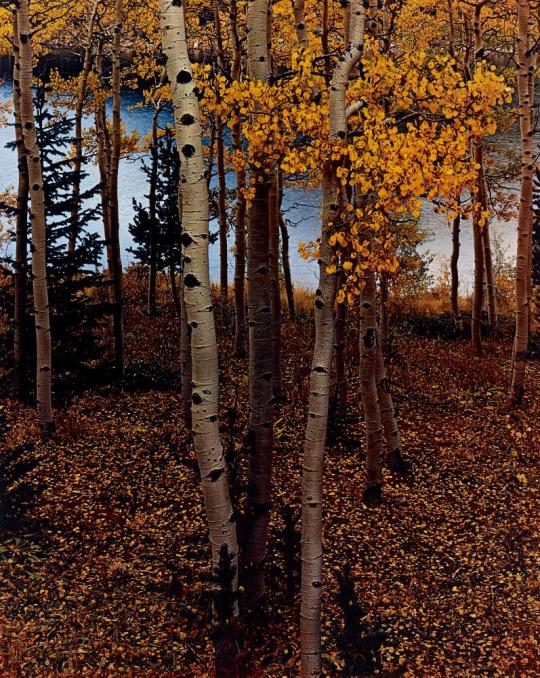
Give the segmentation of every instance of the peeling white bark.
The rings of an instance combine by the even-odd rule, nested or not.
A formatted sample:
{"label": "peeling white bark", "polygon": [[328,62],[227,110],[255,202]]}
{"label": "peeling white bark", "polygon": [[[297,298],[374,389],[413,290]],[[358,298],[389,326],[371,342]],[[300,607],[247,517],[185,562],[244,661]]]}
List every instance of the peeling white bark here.
{"label": "peeling white bark", "polygon": [[226,465],[219,433],[218,408],[218,355],[209,274],[208,251],[208,195],[199,117],[199,105],[187,45],[183,3],[178,0],[160,0],[160,15],[167,74],[171,85],[176,126],[177,143],[181,161],[180,173],[184,259],[183,265],[184,301],[191,333],[193,391],[192,396],[192,419],[194,444],[201,474],[204,500],[209,526],[213,567],[218,567],[221,546],[225,545],[233,558],[232,563],[236,570],[238,552],[235,521],[229,493]]}
{"label": "peeling white bark", "polygon": [[32,244],[32,268],[37,354],[37,373],[36,382],[38,414],[42,432],[48,435],[54,428],[54,420],[52,406],[52,377],[50,320],[46,268],[46,232],[45,209],[41,157],[37,139],[33,106],[32,75],[33,52],[28,0],[19,0],[17,11],[18,33],[14,48],[19,50],[20,76],[20,111],[24,146],[27,154],[31,204]]}
{"label": "peeling white bark", "polygon": [[[327,242],[339,212],[341,186],[336,175],[336,169],[329,161],[323,171],[323,224],[321,240],[319,286],[315,303],[315,315],[316,335],[310,383],[310,396],[304,448],[302,482],[302,541],[301,548],[302,566],[301,589],[301,673],[304,677],[321,675],[321,635],[320,620],[321,612],[323,555],[322,540],[322,479],[327,428],[334,335],[334,309],[336,290],[336,276],[326,272],[332,260],[332,249]],[[350,73],[361,57],[363,45],[365,22],[365,11],[361,0],[354,0],[348,8],[351,41],[335,68],[330,87],[330,140],[345,139],[347,132],[345,97]]]}

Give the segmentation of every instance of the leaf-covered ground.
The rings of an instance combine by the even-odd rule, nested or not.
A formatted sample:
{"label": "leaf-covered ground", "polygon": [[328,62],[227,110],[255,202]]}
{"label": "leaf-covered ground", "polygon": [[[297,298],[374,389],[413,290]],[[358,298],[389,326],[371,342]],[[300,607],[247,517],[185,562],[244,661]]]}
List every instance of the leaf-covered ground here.
{"label": "leaf-covered ground", "polygon": [[[329,439],[325,484],[325,547],[324,639],[326,675],[447,676],[536,676],[540,671],[535,603],[540,589],[537,565],[538,460],[540,448],[540,363],[529,366],[527,405],[512,412],[507,407],[510,342],[488,340],[484,359],[472,358],[467,341],[445,341],[401,335],[396,342],[391,374],[412,475],[403,479],[386,472],[383,505],[370,509],[363,504],[363,436],[355,369],[355,333],[349,335],[350,394],[348,415],[333,418]],[[1,405],[2,449],[0,457],[3,533],[0,539],[0,676],[211,676],[210,602],[208,597],[209,551],[193,451],[182,425],[182,411],[177,389],[177,327],[170,314],[154,320],[131,308],[128,326],[128,373],[121,385],[95,385],[89,393],[74,392],[58,415],[58,435],[45,445],[38,440],[32,409],[8,400]],[[298,555],[290,525],[299,510],[300,459],[307,398],[311,340],[310,320],[284,326],[285,401],[277,412],[273,519],[269,573],[269,603],[264,618],[243,625],[244,647],[239,661],[247,676],[292,676],[298,673]],[[230,337],[221,340],[223,439],[240,461],[239,482],[246,470],[242,438],[247,416],[246,362],[230,358]],[[357,599],[350,602],[360,621],[352,633],[345,631],[338,593],[349,563]]]}

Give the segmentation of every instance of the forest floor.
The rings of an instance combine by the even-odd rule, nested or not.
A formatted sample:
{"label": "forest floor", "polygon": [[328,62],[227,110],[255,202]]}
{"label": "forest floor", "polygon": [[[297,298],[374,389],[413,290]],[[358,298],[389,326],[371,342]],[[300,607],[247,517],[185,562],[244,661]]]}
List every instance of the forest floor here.
{"label": "forest floor", "polygon": [[[472,357],[467,340],[425,339],[413,332],[397,332],[391,366],[393,389],[412,473],[404,479],[385,471],[383,505],[370,509],[362,502],[364,453],[355,362],[356,334],[349,332],[349,408],[346,416],[332,418],[325,474],[324,662],[326,675],[445,676],[538,676],[540,671],[534,601],[538,599],[538,462],[540,450],[540,362],[528,367],[526,404],[512,412],[508,407],[510,339],[487,339],[484,358]],[[3,533],[0,539],[0,676],[212,676],[212,642],[210,636],[209,549],[193,450],[184,427],[177,382],[178,329],[169,310],[152,320],[136,307],[130,307],[127,337],[128,371],[122,384],[94,384],[87,393],[74,387],[57,410],[57,435],[47,443],[39,441],[33,409],[7,399],[0,406],[2,441],[0,472],[4,482]],[[247,676],[292,676],[298,674],[298,539],[292,527],[300,509],[300,468],[312,343],[312,321],[302,318],[283,327],[285,396],[276,416],[274,500],[270,544],[268,605],[262,618],[245,623],[242,660]],[[247,414],[247,364],[232,358],[231,338],[221,335],[222,428],[224,443],[236,452],[242,481],[246,463],[242,440]],[[354,582],[357,599],[351,606],[361,623],[345,630],[341,606],[349,579]]]}

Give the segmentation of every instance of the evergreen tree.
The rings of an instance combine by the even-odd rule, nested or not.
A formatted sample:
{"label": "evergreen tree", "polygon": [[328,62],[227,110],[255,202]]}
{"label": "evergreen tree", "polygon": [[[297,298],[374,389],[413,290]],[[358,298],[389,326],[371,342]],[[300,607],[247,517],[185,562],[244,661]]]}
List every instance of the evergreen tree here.
{"label": "evergreen tree", "polygon": [[[68,252],[68,234],[70,229],[73,194],[72,190],[74,174],[72,162],[69,153],[74,124],[73,120],[66,118],[61,110],[54,111],[49,105],[45,86],[39,86],[35,94],[36,128],[38,143],[41,150],[45,204],[47,255],[47,272],[51,318],[52,350],[55,369],[66,376],[80,372],[85,363],[97,359],[101,353],[100,343],[96,334],[101,318],[106,310],[93,292],[99,286],[103,284],[99,268],[102,249],[102,242],[97,234],[89,232],[92,223],[99,218],[100,212],[95,200],[99,186],[94,186],[82,191],[76,244],[73,253]],[[35,339],[32,332],[27,332],[29,354],[35,353]],[[1,302],[6,309],[12,308],[11,290]],[[6,214],[13,214],[13,210],[3,203],[0,207]],[[89,175],[83,170],[81,177],[83,182]],[[32,314],[32,302],[30,298],[28,314]],[[13,261],[8,259],[6,263],[13,267]],[[83,167],[88,159],[83,158]]]}
{"label": "evergreen tree", "polygon": [[[79,217],[75,247],[71,254],[67,246],[72,214],[74,173],[72,160],[68,156],[69,148],[73,141],[74,120],[65,118],[62,112],[53,113],[47,105],[46,91],[41,86],[36,93],[37,133],[42,155],[47,226],[47,270],[51,309],[51,325],[53,341],[53,355],[58,369],[67,372],[78,372],[82,363],[97,359],[102,352],[96,333],[105,309],[96,299],[92,291],[103,283],[99,268],[103,244],[98,235],[89,231],[91,224],[100,217],[97,199],[99,186],[95,185],[81,191]],[[83,185],[89,174],[83,170],[80,178]],[[83,158],[83,168],[89,159]]]}
{"label": "evergreen tree", "polygon": [[[157,180],[155,188],[155,208],[156,222],[153,226],[150,210],[151,195],[146,195],[147,203],[133,199],[135,214],[133,221],[128,227],[136,246],[129,250],[143,266],[150,266],[150,251],[152,227],[155,227],[156,241],[156,269],[161,272],[168,271],[174,278],[174,272],[179,270],[181,262],[181,231],[178,207],[178,190],[179,162],[173,130],[168,127],[157,142],[157,152],[155,156],[157,164]],[[152,174],[151,162],[144,162],[143,171],[150,181]]]}

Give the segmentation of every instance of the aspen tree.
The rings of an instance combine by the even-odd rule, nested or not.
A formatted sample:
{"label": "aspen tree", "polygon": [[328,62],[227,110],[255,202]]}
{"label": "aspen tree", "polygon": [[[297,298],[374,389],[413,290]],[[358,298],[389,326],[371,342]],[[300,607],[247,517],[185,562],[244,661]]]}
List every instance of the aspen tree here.
{"label": "aspen tree", "polygon": [[120,229],[119,213],[118,182],[122,132],[121,127],[121,52],[122,28],[124,16],[123,0],[116,0],[113,30],[112,65],[112,94],[113,98],[112,113],[112,128],[111,151],[108,178],[108,188],[111,251],[112,259],[113,309],[114,338],[115,342],[115,364],[119,374],[124,375],[124,313],[123,280],[119,228]]}
{"label": "aspen tree", "polygon": [[[208,249],[209,229],[209,201],[199,117],[199,104],[188,52],[183,3],[179,0],[160,0],[160,14],[163,47],[167,75],[170,82],[176,126],[177,144],[181,159],[180,180],[184,257],[183,265],[184,301],[191,333],[192,367],[192,408],[193,438],[201,475],[204,499],[209,527],[213,569],[218,568],[222,547],[226,548],[237,573],[238,553],[235,521],[229,493],[226,464],[219,434],[218,407],[219,384],[217,346],[209,274]],[[235,574],[233,590],[237,588],[237,578]]]}
{"label": "aspen tree", "polygon": [[525,388],[525,369],[528,349],[529,327],[529,269],[532,216],[533,178],[534,163],[533,154],[532,103],[529,83],[530,71],[533,67],[533,55],[531,47],[531,17],[529,0],[517,0],[517,25],[516,54],[518,71],[517,80],[519,104],[521,146],[521,180],[516,263],[516,325],[512,359],[512,381],[511,390],[512,402],[516,405],[522,404]]}
{"label": "aspen tree", "polygon": [[[234,293],[235,323],[234,348],[235,356],[239,358],[246,357],[246,324],[245,291],[246,239],[246,199],[244,193],[246,182],[246,172],[243,164],[236,171],[235,241]],[[231,78],[238,83],[241,77],[242,65],[241,45],[238,30],[237,0],[230,0],[229,8],[230,28],[230,39],[232,48]],[[238,114],[232,126],[232,144],[234,152],[239,152],[242,146],[241,129],[241,124]]]}
{"label": "aspen tree", "polygon": [[37,141],[33,105],[32,74],[33,64],[32,29],[30,21],[28,0],[20,0],[17,6],[17,33],[14,37],[14,49],[19,54],[20,74],[20,112],[24,147],[27,155],[31,205],[30,217],[32,228],[32,272],[37,354],[37,365],[36,390],[39,421],[43,435],[49,435],[54,429],[54,420],[52,406],[52,379],[50,314],[48,296],[46,262],[46,233],[45,210],[41,156]]}
{"label": "aspen tree", "polygon": [[[266,173],[252,173],[250,179],[255,191],[248,214],[248,292],[250,443],[251,447],[249,479],[246,508],[246,532],[243,558],[246,571],[246,586],[250,599],[255,603],[264,596],[265,590],[264,568],[267,555],[268,526],[270,513],[273,435],[273,381],[271,297],[269,258],[269,196],[270,182]],[[268,46],[268,15],[271,10],[269,0],[248,0],[246,12],[248,73],[252,81],[268,82],[271,74]]]}
{"label": "aspen tree", "polygon": [[[220,115],[216,117],[216,147],[218,182],[218,210],[219,232],[220,266],[220,289],[221,309],[224,319],[228,298],[228,248],[227,241],[226,180],[224,138],[224,125]],[[224,62],[223,57],[224,49],[219,8],[219,3],[214,0],[214,21],[217,44],[217,63],[220,69],[224,71]]]}
{"label": "aspen tree", "polygon": [[80,201],[82,154],[82,129],[84,105],[87,92],[88,82],[92,67],[94,30],[98,6],[98,0],[94,1],[88,20],[83,65],[79,80],[75,113],[73,172],[73,176],[71,221],[68,240],[68,250],[73,255],[75,251],[78,232]]}
{"label": "aspen tree", "polygon": [[451,281],[451,308],[455,326],[458,333],[462,332],[462,321],[459,303],[459,270],[458,266],[459,260],[460,246],[461,215],[459,212],[454,218],[452,224],[452,249],[450,261]]}
{"label": "aspen tree", "polygon": [[149,192],[148,196],[149,202],[149,277],[148,289],[147,310],[148,316],[155,316],[157,312],[156,299],[157,269],[157,249],[158,229],[156,207],[156,196],[158,177],[158,122],[160,110],[160,106],[155,104],[152,117],[150,152],[151,162],[151,168],[149,180]]}
{"label": "aspen tree", "polygon": [[[321,672],[321,631],[320,624],[322,589],[322,479],[329,407],[330,383],[334,335],[334,310],[336,291],[336,274],[331,272],[333,249],[329,243],[329,238],[339,213],[341,187],[337,179],[334,163],[328,159],[323,170],[322,186],[323,190],[323,222],[319,258],[319,282],[314,309],[316,334],[310,382],[310,393],[304,447],[302,479],[302,535],[301,550],[302,564],[301,587],[301,610],[300,617],[302,676],[319,676]],[[347,137],[347,122],[345,108],[345,97],[350,74],[362,55],[365,23],[365,11],[361,0],[355,0],[349,9],[350,25],[346,32],[350,39],[334,70],[329,93],[329,138],[332,143]]]}
{"label": "aspen tree", "polygon": [[[27,155],[24,144],[21,114],[20,61],[19,48],[14,49],[13,94],[18,174],[18,178],[16,210],[16,239],[14,271],[14,344],[15,386],[18,397],[22,399],[26,395],[27,331],[27,284],[28,266],[27,262],[28,244],[28,218],[29,184]],[[18,45],[17,11],[13,12],[13,26],[14,46]]]}

